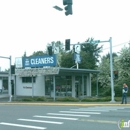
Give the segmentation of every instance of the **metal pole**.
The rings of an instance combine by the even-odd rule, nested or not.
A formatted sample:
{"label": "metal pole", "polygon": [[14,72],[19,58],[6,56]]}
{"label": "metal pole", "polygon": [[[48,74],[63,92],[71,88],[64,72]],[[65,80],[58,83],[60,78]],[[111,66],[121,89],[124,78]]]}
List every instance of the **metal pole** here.
{"label": "metal pole", "polygon": [[55,75],[53,75],[53,86],[54,98],[54,102],[55,100]]}
{"label": "metal pole", "polygon": [[82,95],[84,99],[84,75],[82,75]]}
{"label": "metal pole", "polygon": [[12,92],[11,79],[11,55],[9,59],[10,60],[9,65],[10,68],[9,73],[9,102],[13,101],[12,100]]}
{"label": "metal pole", "polygon": [[113,75],[113,62],[112,58],[113,60],[112,55],[112,38],[111,36],[109,40],[110,44],[110,63],[111,77],[111,102],[115,102],[114,97],[114,88]]}
{"label": "metal pole", "polygon": [[79,67],[78,62],[76,64],[77,66],[77,70]]}
{"label": "metal pole", "polygon": [[97,98],[98,96],[98,73],[97,76],[97,84],[96,82],[97,86]]}
{"label": "metal pole", "polygon": [[14,75],[14,99],[16,99],[16,75]]}
{"label": "metal pole", "polygon": [[34,96],[34,87],[33,78],[33,74],[32,76],[32,99]]}

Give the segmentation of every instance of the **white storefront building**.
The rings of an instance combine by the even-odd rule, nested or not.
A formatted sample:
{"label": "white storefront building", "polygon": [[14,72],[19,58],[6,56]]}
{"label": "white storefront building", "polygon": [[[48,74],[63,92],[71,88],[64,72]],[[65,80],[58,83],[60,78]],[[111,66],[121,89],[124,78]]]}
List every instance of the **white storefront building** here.
{"label": "white storefront building", "polygon": [[56,57],[57,56],[54,55],[50,56],[40,56],[19,58],[16,59],[16,65],[15,74],[12,74],[12,78],[14,81],[14,87],[13,92],[14,90],[14,96],[40,96],[47,96],[55,98],[56,97],[73,96],[71,97],[86,96],[91,96],[91,75],[93,74],[97,74],[101,71],[96,70],[67,68],[56,67]]}

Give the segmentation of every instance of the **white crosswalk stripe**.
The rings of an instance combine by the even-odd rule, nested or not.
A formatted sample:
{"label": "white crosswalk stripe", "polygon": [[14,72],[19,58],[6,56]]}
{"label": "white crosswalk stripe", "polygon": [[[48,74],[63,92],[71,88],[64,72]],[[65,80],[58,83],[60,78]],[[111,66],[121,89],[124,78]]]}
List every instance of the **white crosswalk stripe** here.
{"label": "white crosswalk stripe", "polygon": [[49,116],[42,116],[36,115],[32,117],[46,118],[58,119],[69,120],[78,120],[78,118],[73,118],[61,117]]}
{"label": "white crosswalk stripe", "polygon": [[90,115],[83,115],[71,114],[65,114],[53,113],[48,113],[46,114],[53,115],[58,115],[67,116],[71,116],[84,117],[90,117]]}
{"label": "white crosswalk stripe", "polygon": [[58,112],[65,113],[73,113],[78,114],[76,113],[87,114],[102,114],[98,112],[87,112],[75,111],[60,111]]}
{"label": "white crosswalk stripe", "polygon": [[84,111],[93,112],[91,111],[98,112],[109,112],[109,110],[101,110],[95,109],[97,110],[85,109],[69,109],[72,111]]}
{"label": "white crosswalk stripe", "polygon": [[17,120],[30,122],[37,122],[44,123],[57,124],[63,124],[63,122],[58,122],[50,121],[38,120],[26,119],[17,119]]}
{"label": "white crosswalk stripe", "polygon": [[70,109],[70,111],[83,112],[106,112],[113,111],[122,110],[126,108],[130,108],[128,107],[120,107],[114,106],[116,107],[112,106],[113,107],[109,106],[98,106],[94,107],[82,108],[74,109]]}
{"label": "white crosswalk stripe", "polygon": [[41,130],[47,129],[44,127],[40,127],[27,125],[15,124],[11,123],[1,122],[0,125],[12,126],[19,127],[29,128]]}

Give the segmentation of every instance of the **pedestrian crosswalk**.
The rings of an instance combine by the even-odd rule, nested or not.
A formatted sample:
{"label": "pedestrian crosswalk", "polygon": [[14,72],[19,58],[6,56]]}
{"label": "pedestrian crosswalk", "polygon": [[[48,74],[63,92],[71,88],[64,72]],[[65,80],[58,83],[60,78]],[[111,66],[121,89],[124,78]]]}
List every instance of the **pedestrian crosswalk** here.
{"label": "pedestrian crosswalk", "polygon": [[29,125],[16,124],[12,123],[1,122],[0,125],[4,125],[9,126],[18,127],[29,128],[41,130],[47,129],[45,127],[41,127]]}
{"label": "pedestrian crosswalk", "polygon": [[[97,115],[97,116],[105,112],[114,111],[122,110],[128,107],[116,107],[100,106],[97,106],[93,107],[84,107],[72,109],[70,109],[67,111],[62,111],[64,110],[59,111],[56,113],[47,113],[44,115],[32,115],[32,117],[26,118],[20,118],[16,119],[16,122],[18,123],[4,122],[0,122],[0,125],[2,125],[6,127],[10,126],[15,127],[20,127],[24,129],[25,130],[25,128],[26,128],[41,130],[47,129],[47,125],[46,124],[58,125],[62,125],[68,122],[65,122],[65,120],[70,121],[77,121],[81,119],[79,118],[88,118],[92,116]],[[32,125],[27,125],[28,122],[31,122],[32,124]],[[41,124],[39,127],[39,123],[41,123]],[[26,122],[26,124],[23,123]],[[35,125],[33,125],[34,124],[35,122]]]}

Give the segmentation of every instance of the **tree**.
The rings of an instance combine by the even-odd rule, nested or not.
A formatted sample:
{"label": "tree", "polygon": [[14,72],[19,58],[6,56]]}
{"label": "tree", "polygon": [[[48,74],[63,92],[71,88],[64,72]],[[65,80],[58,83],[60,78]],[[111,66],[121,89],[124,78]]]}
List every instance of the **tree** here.
{"label": "tree", "polygon": [[[61,58],[62,54],[64,51],[64,47],[62,46],[64,46],[62,42],[60,41],[55,41],[57,42],[53,41],[52,42],[47,44],[47,46],[52,46],[53,49],[56,47],[60,48],[59,49],[59,53],[55,55],[57,55],[57,58],[58,66],[62,66],[60,65],[61,61]],[[51,51],[53,51],[53,55],[54,54],[54,50]]]}
{"label": "tree", "polygon": [[116,61],[118,67],[119,73],[119,78],[121,81],[122,79],[124,83],[125,81],[128,82],[129,82],[130,74],[130,48],[124,47],[124,49],[123,47],[119,53],[119,56],[117,60]]}
{"label": "tree", "polygon": [[[110,85],[110,73],[111,75],[110,68],[110,54],[109,53],[107,54],[101,58],[101,63],[99,65],[98,69],[101,71],[99,75],[99,80],[101,87],[109,87]],[[116,53],[114,53],[112,54],[113,60],[113,70],[117,70],[117,66],[116,62],[115,62],[118,56]]]}
{"label": "tree", "polygon": [[72,68],[70,67],[74,66],[75,63],[73,57],[73,52],[71,51],[67,52],[62,52],[60,65],[62,66],[60,67]]}
{"label": "tree", "polygon": [[46,55],[43,51],[34,51],[32,55],[30,56],[35,56]]}
{"label": "tree", "polygon": [[[100,56],[99,54],[101,51],[102,47],[98,47],[98,45],[97,44],[93,44],[87,43],[89,44],[82,44],[81,47],[81,53],[80,51],[81,59],[81,63],[79,64],[79,68],[90,69],[96,69],[97,65],[96,64],[98,61],[98,57]],[[70,68],[71,67],[74,66],[75,62],[73,59],[73,54],[74,50],[70,50],[72,51],[62,52],[61,65],[61,66],[68,67],[68,63]],[[91,42],[92,39],[88,39],[88,40],[85,41],[87,42]],[[66,55],[70,55],[68,56],[65,58]]]}

